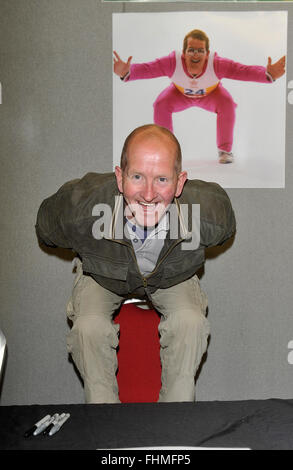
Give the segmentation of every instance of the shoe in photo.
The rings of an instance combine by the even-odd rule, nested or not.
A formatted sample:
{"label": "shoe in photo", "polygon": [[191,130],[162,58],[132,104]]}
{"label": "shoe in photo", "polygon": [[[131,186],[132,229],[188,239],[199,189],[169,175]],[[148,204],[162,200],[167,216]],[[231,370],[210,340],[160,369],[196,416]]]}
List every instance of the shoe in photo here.
{"label": "shoe in photo", "polygon": [[233,153],[231,152],[227,152],[220,150],[219,151],[219,163],[223,164],[232,163],[234,159]]}

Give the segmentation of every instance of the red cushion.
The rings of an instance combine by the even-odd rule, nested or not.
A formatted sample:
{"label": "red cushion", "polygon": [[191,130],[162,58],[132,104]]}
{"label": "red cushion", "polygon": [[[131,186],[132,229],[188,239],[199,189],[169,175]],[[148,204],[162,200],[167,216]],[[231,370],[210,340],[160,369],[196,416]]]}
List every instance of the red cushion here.
{"label": "red cushion", "polygon": [[132,304],[127,304],[122,306],[114,321],[120,324],[120,334],[119,347],[117,355],[118,359],[118,369],[117,378],[119,389],[119,395],[120,401],[124,403],[143,402],[157,402],[161,385],[160,345],[159,340],[158,326],[160,319],[158,313],[154,310],[144,310]]}

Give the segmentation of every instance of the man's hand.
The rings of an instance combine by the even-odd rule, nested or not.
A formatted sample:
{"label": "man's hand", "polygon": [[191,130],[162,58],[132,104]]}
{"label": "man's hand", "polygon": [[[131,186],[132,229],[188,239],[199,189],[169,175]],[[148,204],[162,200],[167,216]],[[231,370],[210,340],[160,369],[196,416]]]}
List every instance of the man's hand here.
{"label": "man's hand", "polygon": [[273,79],[274,80],[275,80],[281,77],[285,72],[285,62],[286,58],[284,55],[283,57],[273,64],[272,65],[272,60],[270,56],[268,59],[267,67],[266,69]]}
{"label": "man's hand", "polygon": [[117,75],[122,78],[125,76],[126,76],[130,69],[130,64],[132,59],[132,55],[128,58],[127,62],[122,61],[120,57],[116,51],[113,51],[114,55],[113,59],[114,65],[114,73]]}

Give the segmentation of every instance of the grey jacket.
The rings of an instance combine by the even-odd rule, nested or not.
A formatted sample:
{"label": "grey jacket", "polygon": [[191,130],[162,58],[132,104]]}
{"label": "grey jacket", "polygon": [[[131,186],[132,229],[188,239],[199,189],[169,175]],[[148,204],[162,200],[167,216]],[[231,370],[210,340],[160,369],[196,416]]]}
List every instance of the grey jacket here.
{"label": "grey jacket", "polygon": [[[178,237],[168,235],[153,272],[145,277],[140,273],[131,241],[121,232],[119,221],[123,220],[123,196],[119,194],[114,173],[103,174],[89,173],[82,178],[65,183],[55,194],[43,201],[37,214],[36,230],[40,241],[47,245],[71,249],[77,253],[82,260],[84,272],[88,273],[102,286],[122,296],[152,294],[157,288],[168,288],[193,276],[205,262],[205,248],[222,244],[235,233],[235,216],[227,193],[218,184],[195,180],[188,180],[180,197],[174,200],[177,215]],[[200,204],[200,238],[198,246],[182,250],[182,243],[189,243],[193,229],[191,213],[193,204]],[[109,224],[105,223],[104,232],[98,237],[95,232],[95,224],[102,220],[103,212],[99,216],[96,210],[99,204],[108,204],[111,215]],[[187,207],[189,212],[187,219],[183,209]]]}

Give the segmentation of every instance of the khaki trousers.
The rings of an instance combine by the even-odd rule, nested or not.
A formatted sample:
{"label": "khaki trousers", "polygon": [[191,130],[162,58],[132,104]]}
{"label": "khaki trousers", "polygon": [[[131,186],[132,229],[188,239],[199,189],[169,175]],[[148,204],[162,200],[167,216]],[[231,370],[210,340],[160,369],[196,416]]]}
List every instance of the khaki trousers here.
{"label": "khaki trousers", "polygon": [[[77,271],[72,296],[67,306],[67,313],[73,325],[67,338],[67,347],[84,381],[85,399],[87,403],[119,403],[118,388],[116,377],[117,365],[116,349],[118,345],[119,325],[113,322],[113,315],[123,302],[124,298],[102,287],[89,276],[83,274],[81,261],[77,260]],[[195,400],[195,387],[194,378],[202,357],[207,347],[207,340],[209,333],[209,324],[206,318],[207,298],[201,289],[197,275],[192,278],[168,289],[158,289],[152,296],[153,307],[162,315],[159,327],[161,349],[160,353],[162,369],[161,381],[162,385],[159,397],[159,402],[178,402]]]}

